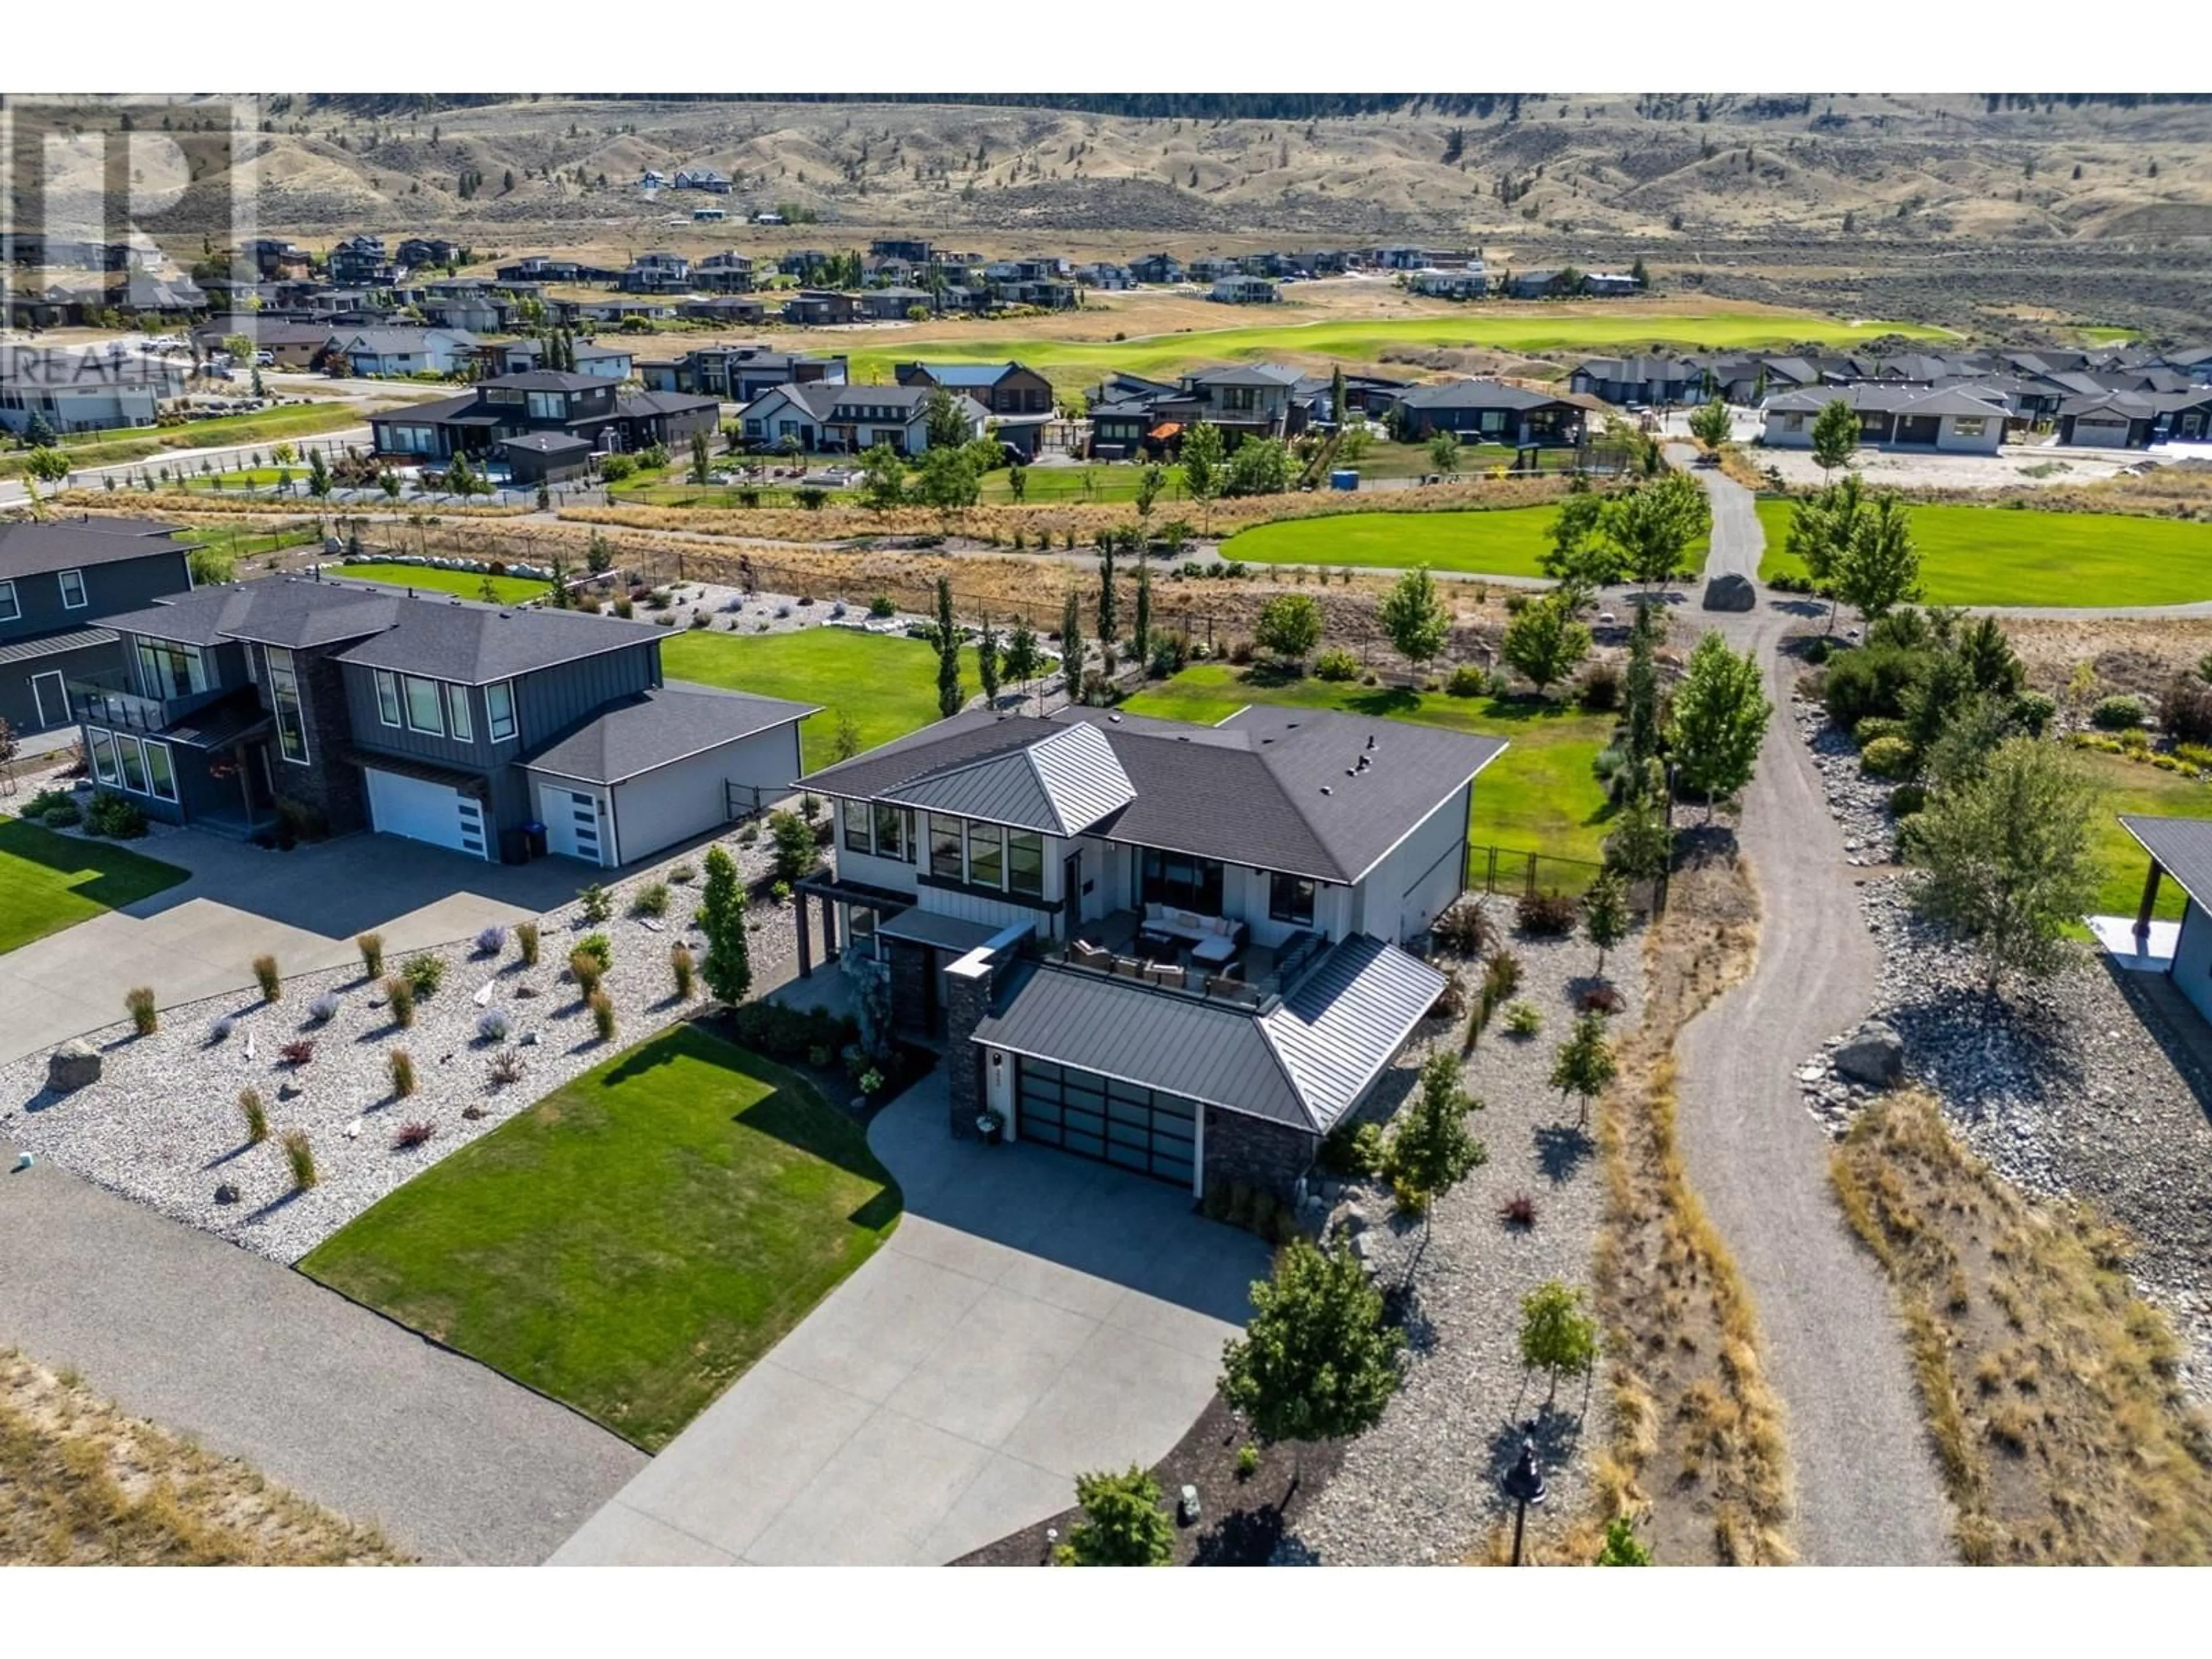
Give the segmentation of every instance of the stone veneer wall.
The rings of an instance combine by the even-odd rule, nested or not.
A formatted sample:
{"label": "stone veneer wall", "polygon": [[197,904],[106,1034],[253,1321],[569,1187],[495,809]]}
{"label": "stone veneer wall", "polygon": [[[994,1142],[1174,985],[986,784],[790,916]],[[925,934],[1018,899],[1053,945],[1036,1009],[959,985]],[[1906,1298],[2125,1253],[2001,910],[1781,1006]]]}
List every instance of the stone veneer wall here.
{"label": "stone veneer wall", "polygon": [[1293,1198],[1296,1183],[1311,1164],[1318,1149],[1320,1136],[1309,1130],[1207,1105],[1205,1109],[1203,1146],[1204,1182],[1243,1181],[1253,1188],[1268,1190],[1287,1203]]}
{"label": "stone veneer wall", "polygon": [[971,966],[963,960],[946,971],[947,1035],[946,1060],[951,1133],[958,1139],[974,1134],[975,1119],[987,1103],[982,1048],[972,1039],[977,1028],[990,1012],[994,973],[988,959]]}
{"label": "stone veneer wall", "polygon": [[[278,799],[295,801],[319,815],[329,834],[341,835],[368,828],[367,787],[362,769],[343,757],[353,744],[350,719],[340,669],[330,654],[296,649],[293,655],[309,746],[309,765],[301,766],[284,760],[273,730],[264,740],[270,750],[270,771]],[[264,682],[264,703],[268,702]]]}

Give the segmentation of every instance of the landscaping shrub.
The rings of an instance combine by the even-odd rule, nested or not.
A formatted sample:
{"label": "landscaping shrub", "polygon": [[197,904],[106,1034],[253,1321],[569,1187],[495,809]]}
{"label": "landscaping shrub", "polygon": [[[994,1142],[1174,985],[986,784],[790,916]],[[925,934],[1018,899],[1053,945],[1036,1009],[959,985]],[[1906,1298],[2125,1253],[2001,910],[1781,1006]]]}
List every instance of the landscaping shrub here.
{"label": "landscaping shrub", "polygon": [[589,955],[595,960],[603,974],[611,964],[612,947],[609,937],[602,933],[596,932],[586,935],[577,942],[575,950]]}
{"label": "landscaping shrub", "polygon": [[1358,672],[1358,660],[1352,653],[1340,647],[1333,647],[1322,650],[1315,659],[1314,671],[1316,678],[1328,682],[1347,682],[1356,678]]}
{"label": "landscaping shrub", "polygon": [[428,953],[420,953],[409,958],[401,969],[401,975],[418,1000],[426,1000],[436,993],[441,985],[445,965],[441,958]]}
{"label": "landscaping shrub", "polygon": [[434,1138],[436,1133],[435,1126],[430,1122],[416,1121],[403,1124],[394,1134],[393,1150],[410,1150],[422,1146]]}
{"label": "landscaping shrub", "polygon": [[568,964],[571,975],[586,1002],[595,994],[605,971],[605,963],[596,956],[587,950],[579,947],[571,953]]}
{"label": "landscaping shrub", "polygon": [[2176,738],[2198,744],[2212,740],[2212,685],[2194,674],[2174,676],[2160,695],[2160,725]]}
{"label": "landscaping shrub", "polygon": [[1576,998],[1577,1012],[1610,1016],[1620,1012],[1625,1005],[1625,999],[1615,987],[1606,984],[1587,986]]}
{"label": "landscaping shrub", "polygon": [[1577,691],[1577,701],[1585,711],[1594,713],[1611,712],[1618,707],[1622,694],[1623,680],[1620,669],[1610,661],[1593,662],[1584,672]]}
{"label": "landscaping shrub", "polygon": [[1861,747],[1884,738],[1908,738],[1911,735],[1909,723],[1904,720],[1882,716],[1869,716],[1860,721],[1851,735]]}
{"label": "landscaping shrub", "polygon": [[1341,1178],[1368,1178],[1381,1173],[1386,1145],[1381,1126],[1370,1121],[1340,1126],[1323,1139],[1316,1160],[1326,1173]]}
{"label": "landscaping shrub", "polygon": [[797,1010],[781,1005],[754,1002],[731,1008],[726,1018],[732,1040],[773,1060],[797,1064],[814,1048],[826,1048],[835,1052],[859,1040],[859,1026],[854,1019],[839,1019],[819,1009]]}
{"label": "landscaping shrub", "polygon": [[[27,819],[42,823],[50,829],[60,830],[76,826],[82,821],[83,813],[71,797],[54,791],[43,791],[22,813]],[[49,797],[46,805],[40,806],[39,799]]]}
{"label": "landscaping shrub", "polygon": [[516,925],[514,933],[520,962],[526,966],[536,966],[539,958],[539,930],[536,922],[523,922]]}
{"label": "landscaping shrub", "polygon": [[523,1074],[523,1067],[520,1055],[511,1049],[501,1051],[494,1056],[489,1067],[489,1080],[495,1085],[508,1085],[520,1081]]}
{"label": "landscaping shrub", "polygon": [[1921,785],[1913,781],[1899,785],[1891,792],[1888,800],[1889,810],[1893,817],[1900,819],[1912,816],[1923,809],[1926,800],[1926,789]]}
{"label": "landscaping shrub", "polygon": [[817,848],[812,828],[799,816],[780,810],[769,814],[769,824],[774,851],[774,869],[778,880],[788,884],[804,878],[814,866],[817,858]]}
{"label": "landscaping shrub", "polygon": [[2028,690],[2020,693],[2013,703],[2014,718],[2028,735],[2039,738],[2045,735],[2057,712],[2057,700],[2045,692]]}
{"label": "landscaping shrub", "polygon": [[1477,957],[1496,942],[1495,927],[1486,908],[1479,899],[1462,897],[1440,914],[1431,924],[1431,935],[1436,943],[1445,951],[1469,958]]}
{"label": "landscaping shrub", "polygon": [[1910,777],[1914,769],[1914,757],[1911,744],[1900,736],[1882,736],[1866,744],[1861,753],[1861,769],[1863,774],[1873,777],[1894,781]]}
{"label": "landscaping shrub", "polygon": [[1578,908],[1574,899],[1558,891],[1526,895],[1517,901],[1516,908],[1516,924],[1521,933],[1532,937],[1565,937],[1573,932],[1578,921]]}
{"label": "landscaping shrub", "polygon": [[302,1066],[311,1062],[313,1056],[315,1044],[313,1039],[301,1038],[290,1041],[280,1046],[278,1052],[279,1057],[284,1063],[295,1066]]}
{"label": "landscaping shrub", "polygon": [[509,1016],[501,1009],[488,1008],[480,1014],[477,1022],[477,1036],[483,1041],[495,1043],[502,1042],[509,1036],[512,1028]]}
{"label": "landscaping shrub", "polygon": [[409,1097],[416,1091],[416,1075],[411,1056],[405,1048],[393,1048],[387,1055],[387,1066],[393,1098],[399,1099]]}
{"label": "landscaping shrub", "polygon": [[677,864],[670,872],[669,880],[677,884],[687,884],[696,881],[697,875],[696,867],[689,862]]}
{"label": "landscaping shrub", "polygon": [[870,617],[878,619],[889,618],[896,614],[896,607],[891,598],[884,594],[878,594],[872,599],[869,606]]}
{"label": "landscaping shrub", "polygon": [[1482,696],[1489,691],[1490,678],[1480,666],[1468,665],[1455,668],[1446,684],[1447,695],[1456,697],[1469,698]]}
{"label": "landscaping shrub", "polygon": [[1540,1032],[1543,1024],[1541,1012],[1534,1005],[1522,1000],[1514,1002],[1506,1011],[1506,1030],[1510,1035],[1519,1037],[1533,1037]]}
{"label": "landscaping shrub", "polygon": [[1537,1219],[1537,1209],[1534,1198],[1524,1193],[1516,1193],[1504,1201],[1499,1207],[1499,1219],[1507,1225],[1524,1230],[1533,1228]]}
{"label": "landscaping shrub", "polygon": [[583,918],[589,924],[601,924],[610,920],[612,913],[612,902],[603,884],[593,882],[579,890],[578,897]]}
{"label": "landscaping shrub", "polygon": [[374,981],[382,977],[384,969],[384,940],[380,933],[369,932],[357,935],[355,941],[362,958],[365,979]]}
{"label": "landscaping shrub", "polygon": [[412,1026],[415,1015],[416,995],[411,983],[403,976],[394,975],[385,980],[383,985],[392,1024],[403,1030]]}
{"label": "landscaping shrub", "polygon": [[49,813],[64,805],[75,806],[70,793],[50,787],[37,791],[21,810],[21,817],[33,821],[45,819]]}
{"label": "landscaping shrub", "polygon": [[210,1025],[207,1041],[210,1046],[222,1044],[232,1035],[235,1024],[234,1018],[228,1015],[218,1016]]}
{"label": "landscaping shrub", "polygon": [[1869,715],[1896,718],[1905,715],[1906,694],[1927,678],[1935,656],[1931,652],[1871,645],[1836,655],[1823,670],[1823,696],[1831,720],[1845,729],[1856,731],[1860,722]]}
{"label": "landscaping shrub", "polygon": [[282,982],[277,960],[273,955],[264,954],[254,958],[251,966],[264,1003],[276,1003],[281,997]]}
{"label": "landscaping shrub", "polygon": [[503,927],[495,924],[481,929],[474,940],[477,953],[488,957],[496,957],[503,951],[507,932]]}
{"label": "landscaping shrub", "polygon": [[1248,1443],[1239,1448],[1235,1459],[1235,1477],[1241,1481],[1249,1480],[1258,1472],[1261,1462],[1261,1455],[1257,1445]]}
{"label": "landscaping shrub", "polygon": [[611,1000],[603,990],[594,990],[589,995],[587,1001],[598,1041],[610,1043],[617,1035],[616,1011]]}
{"label": "landscaping shrub", "polygon": [[1832,641],[1823,636],[1814,636],[1806,641],[1801,653],[1802,660],[1810,665],[1817,666],[1827,663],[1833,654],[1835,647]]}
{"label": "landscaping shrub", "polygon": [[2117,695],[2103,698],[2095,705],[2091,716],[2093,724],[2103,730],[2119,731],[2138,727],[2142,725],[2146,711],[2142,698],[2130,695]]}
{"label": "landscaping shrub", "polygon": [[689,1000],[694,994],[696,969],[694,958],[688,946],[680,941],[672,945],[670,952],[670,965],[674,985],[674,994],[678,1000]]}
{"label": "landscaping shrub", "polygon": [[148,834],[148,822],[144,811],[126,796],[104,790],[95,792],[85,816],[86,827],[94,835],[118,839],[137,839]]}
{"label": "landscaping shrub", "polygon": [[633,915],[643,917],[659,918],[665,915],[669,907],[671,896],[668,884],[664,881],[656,881],[638,890],[633,897],[630,908]]}
{"label": "landscaping shrub", "polygon": [[142,1037],[154,1034],[158,1026],[158,1015],[155,994],[152,988],[140,987],[128,990],[125,1000],[136,1035]]}
{"label": "landscaping shrub", "polygon": [[285,1132],[282,1142],[295,1191],[305,1191],[317,1185],[318,1176],[311,1144],[306,1133],[296,1129]]}
{"label": "landscaping shrub", "polygon": [[326,991],[319,994],[309,1005],[308,1016],[311,1022],[318,1025],[327,1024],[339,1012],[340,1000],[334,994]]}
{"label": "landscaping shrub", "polygon": [[237,1100],[245,1124],[248,1145],[259,1145],[267,1139],[269,1131],[265,1104],[258,1089],[249,1086],[240,1090]]}

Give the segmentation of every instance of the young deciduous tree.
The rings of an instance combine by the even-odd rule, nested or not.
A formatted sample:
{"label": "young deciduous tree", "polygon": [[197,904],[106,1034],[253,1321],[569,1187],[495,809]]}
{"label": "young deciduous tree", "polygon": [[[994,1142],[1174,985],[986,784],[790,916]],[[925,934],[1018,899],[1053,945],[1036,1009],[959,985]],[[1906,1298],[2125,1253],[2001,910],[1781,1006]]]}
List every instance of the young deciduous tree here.
{"label": "young deciduous tree", "polygon": [[1579,1122],[1587,1122],[1589,1101],[1615,1077],[1618,1066],[1605,1032],[1604,1016],[1591,1012],[1578,1017],[1567,1040],[1556,1051],[1550,1085],[1561,1091],[1563,1100],[1571,1092],[1580,1098]]}
{"label": "young deciduous tree", "polygon": [[1856,521],[1851,539],[1836,561],[1833,582],[1837,601],[1856,607],[1870,623],[1899,605],[1911,603],[1920,598],[1920,556],[1911,531],[1909,511],[1894,494],[1885,494]]}
{"label": "young deciduous tree", "polygon": [[1419,1092],[1402,1114],[1385,1154],[1384,1170],[1398,1207],[1426,1218],[1433,1205],[1488,1159],[1486,1147],[1467,1128],[1468,1114],[1483,1106],[1462,1089],[1458,1057],[1446,1048],[1432,1054],[1421,1067]]}
{"label": "young deciduous tree", "polygon": [[1703,488],[1687,474],[1673,471],[1607,497],[1601,520],[1603,534],[1615,550],[1625,578],[1662,592],[1685,570],[1689,548],[1711,528],[1711,508]]}
{"label": "young deciduous tree", "polygon": [[1601,587],[1620,580],[1619,551],[1600,532],[1605,498],[1586,489],[1570,495],[1562,504],[1551,528],[1552,544],[1540,557],[1542,571],[1575,592],[1578,605]]}
{"label": "young deciduous tree", "polygon": [[1439,654],[1449,635],[1452,620],[1449,610],[1442,602],[1435,581],[1425,565],[1406,573],[1386,593],[1377,610],[1377,619],[1394,647],[1417,669]]}
{"label": "young deciduous tree", "polygon": [[704,486],[710,481],[711,464],[708,438],[703,431],[696,431],[691,436],[690,482]]}
{"label": "young deciduous tree", "polygon": [[1427,442],[1427,453],[1432,469],[1438,473],[1448,474],[1457,471],[1460,462],[1460,443],[1455,433],[1447,428],[1439,428],[1431,434]]}
{"label": "young deciduous tree", "polygon": [[708,942],[705,957],[700,965],[700,974],[716,999],[732,1006],[742,1001],[751,984],[744,892],[734,859],[719,844],[710,848],[704,858],[704,880],[696,924]]}
{"label": "young deciduous tree", "polygon": [[1554,1398],[1560,1376],[1584,1375],[1591,1370],[1599,1352],[1600,1334],[1596,1321],[1585,1311],[1583,1292],[1552,1279],[1523,1297],[1520,1350],[1525,1366],[1550,1373],[1551,1397]]}
{"label": "young deciduous tree", "polygon": [[1692,435],[1708,449],[1718,450],[1729,440],[1732,429],[1729,414],[1725,403],[1717,397],[1692,412],[1687,424]]}
{"label": "young deciduous tree", "polygon": [[1036,637],[1024,617],[1018,614],[1008,636],[1001,658],[1001,672],[1006,679],[1018,687],[1024,685],[1035,676],[1040,666],[1040,654]]}
{"label": "young deciduous tree", "polygon": [[1676,691],[1668,734],[1668,747],[1683,782],[1705,797],[1709,820],[1715,802],[1735,795],[1751,780],[1771,710],[1755,654],[1749,648],[1739,657],[1718,633],[1707,633],[1692,652],[1685,678]]}
{"label": "young deciduous tree", "polygon": [[1555,592],[1526,605],[1508,623],[1502,646],[1504,659],[1533,684],[1540,696],[1553,684],[1565,680],[1589,653],[1591,647],[1591,631],[1572,617],[1567,602]]}
{"label": "young deciduous tree", "polygon": [[1159,1486],[1150,1474],[1133,1464],[1124,1474],[1097,1472],[1078,1475],[1075,1492],[1085,1518],[1073,1525],[1055,1559],[1059,1565],[1085,1566],[1152,1566],[1167,1565],[1173,1558],[1174,1524],[1163,1505]]}
{"label": "young deciduous tree", "polygon": [[848,709],[840,707],[834,711],[834,726],[832,744],[833,760],[840,763],[852,758],[861,750],[862,737],[858,722]]}
{"label": "young deciduous tree", "polygon": [[906,469],[903,460],[888,442],[878,442],[862,455],[862,497],[867,506],[879,510],[896,506],[904,499]]}
{"label": "young deciduous tree", "polygon": [[1668,822],[1665,801],[1653,793],[1643,793],[1632,795],[1614,821],[1614,827],[1603,843],[1606,866],[1632,880],[1655,879],[1667,869],[1673,847],[1673,835]]}
{"label": "young deciduous tree", "polygon": [[1270,599],[1262,607],[1255,627],[1255,641],[1262,648],[1285,663],[1303,663],[1318,645],[1323,630],[1322,609],[1312,596],[1302,593],[1280,593]]}
{"label": "young deciduous tree", "polygon": [[2071,954],[2065,931],[2093,906],[2101,882],[2092,827],[2096,793],[2067,750],[2024,736],[2001,744],[1976,776],[1936,793],[1912,822],[1909,855],[1923,872],[1914,885],[1913,902],[1919,913],[1979,951],[1993,994],[2005,973],[2046,975],[2065,963]]}
{"label": "young deciduous tree", "polygon": [[1632,1522],[1626,1516],[1617,1516],[1607,1522],[1605,1541],[1593,1564],[1598,1566],[1647,1566],[1652,1565],[1652,1553],[1637,1536]]}
{"label": "young deciduous tree", "polygon": [[1322,1250],[1298,1237],[1278,1255],[1272,1280],[1252,1287],[1253,1314],[1243,1335],[1224,1346],[1220,1391],[1229,1406],[1246,1419],[1260,1438],[1270,1443],[1353,1437],[1372,1427],[1401,1382],[1397,1359],[1405,1337],[1385,1322],[1383,1301],[1360,1261],[1346,1249]]}
{"label": "young deciduous tree", "polygon": [[1583,934],[1599,951],[1596,975],[1602,979],[1607,953],[1626,939],[1631,921],[1626,884],[1619,873],[1608,870],[1594,881],[1582,900]]}
{"label": "young deciduous tree", "polygon": [[1847,465],[1859,442],[1862,427],[1858,415],[1848,400],[1837,398],[1825,405],[1815,419],[1811,434],[1812,455],[1825,476],[1835,469]]}
{"label": "young deciduous tree", "polygon": [[1210,422],[1200,422],[1183,434],[1181,456],[1187,492],[1206,509],[1219,493],[1223,484],[1224,442],[1219,429]]}
{"label": "young deciduous tree", "polygon": [[986,611],[976,646],[979,675],[987,703],[994,703],[1000,690],[1002,661],[1000,641]]}
{"label": "young deciduous tree", "polygon": [[1137,511],[1141,519],[1147,519],[1165,483],[1164,469],[1157,464],[1146,465],[1139,473],[1134,500]]}

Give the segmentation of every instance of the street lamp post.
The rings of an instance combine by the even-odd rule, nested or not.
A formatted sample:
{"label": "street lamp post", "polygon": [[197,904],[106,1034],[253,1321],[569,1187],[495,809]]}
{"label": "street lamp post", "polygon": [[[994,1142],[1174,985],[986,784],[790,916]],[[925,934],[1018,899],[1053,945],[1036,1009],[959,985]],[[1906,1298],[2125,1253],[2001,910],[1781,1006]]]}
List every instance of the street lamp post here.
{"label": "street lamp post", "polygon": [[1546,1498],[1546,1486],[1542,1471],[1537,1461],[1534,1443],[1528,1431],[1534,1425],[1526,1425],[1520,1453],[1502,1483],[1505,1494],[1516,1501],[1516,1508],[1511,1565],[1522,1565],[1523,1534],[1527,1510],[1533,1504],[1540,1505]]}

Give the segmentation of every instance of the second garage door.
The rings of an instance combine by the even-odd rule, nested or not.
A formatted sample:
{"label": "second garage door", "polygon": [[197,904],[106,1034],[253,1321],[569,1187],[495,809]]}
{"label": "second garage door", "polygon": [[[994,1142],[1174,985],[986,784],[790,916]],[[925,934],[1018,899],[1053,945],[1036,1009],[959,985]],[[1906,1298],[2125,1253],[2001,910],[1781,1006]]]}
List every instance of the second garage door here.
{"label": "second garage door", "polygon": [[1189,1099],[1024,1056],[1018,1059],[1016,1126],[1020,1140],[1051,1146],[1189,1188],[1194,1179],[1197,1104]]}
{"label": "second garage door", "polygon": [[483,804],[448,786],[369,768],[366,774],[373,825],[377,830],[450,848],[479,858],[486,856],[487,841]]}

